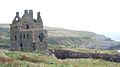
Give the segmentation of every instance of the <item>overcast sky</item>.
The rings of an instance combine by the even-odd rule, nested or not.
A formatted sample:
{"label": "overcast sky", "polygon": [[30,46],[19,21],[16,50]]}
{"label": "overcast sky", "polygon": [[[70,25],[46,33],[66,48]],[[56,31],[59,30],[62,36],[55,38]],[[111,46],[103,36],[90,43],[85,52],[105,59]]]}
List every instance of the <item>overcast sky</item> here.
{"label": "overcast sky", "polygon": [[39,10],[41,12],[41,16],[44,24],[45,26],[58,27],[67,29],[78,30],[84,30],[98,33],[113,32],[120,32],[120,0],[1,0],[0,3],[0,23],[12,23],[12,21],[15,15],[15,12],[18,11],[20,12],[20,16],[22,16],[24,12],[25,9],[33,9],[34,11],[34,18],[36,18],[36,14]]}

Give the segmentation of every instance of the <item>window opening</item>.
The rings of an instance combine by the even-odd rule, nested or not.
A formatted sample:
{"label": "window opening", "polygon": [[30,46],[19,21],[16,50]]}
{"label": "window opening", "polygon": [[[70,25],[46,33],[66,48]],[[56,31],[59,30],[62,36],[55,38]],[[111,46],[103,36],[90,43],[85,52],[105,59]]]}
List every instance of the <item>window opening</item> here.
{"label": "window opening", "polygon": [[28,24],[26,29],[29,29],[29,25]]}
{"label": "window opening", "polygon": [[36,50],[35,45],[35,41],[33,44],[33,50]]}
{"label": "window opening", "polygon": [[22,39],[22,35],[20,33],[20,39]]}
{"label": "window opening", "polygon": [[42,42],[44,37],[43,33],[40,33],[39,38],[40,42]]}
{"label": "window opening", "polygon": [[27,34],[27,39],[29,39],[29,34]]}
{"label": "window opening", "polygon": [[22,42],[20,43],[21,51],[23,51],[23,46]]}
{"label": "window opening", "polygon": [[14,20],[18,21],[20,19],[16,17],[16,19]]}
{"label": "window opening", "polygon": [[17,36],[15,34],[15,41],[17,41]]}
{"label": "window opening", "polygon": [[23,38],[25,39],[25,34],[23,34]]}

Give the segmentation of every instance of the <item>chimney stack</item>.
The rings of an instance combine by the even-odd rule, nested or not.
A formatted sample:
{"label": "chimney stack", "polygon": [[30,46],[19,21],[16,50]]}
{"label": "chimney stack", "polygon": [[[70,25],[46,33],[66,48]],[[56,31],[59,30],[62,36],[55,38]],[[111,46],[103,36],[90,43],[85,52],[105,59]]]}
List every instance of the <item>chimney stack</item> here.
{"label": "chimney stack", "polygon": [[16,12],[16,17],[19,17],[19,12]]}
{"label": "chimney stack", "polygon": [[28,10],[24,10],[25,15],[27,12],[28,14]]}
{"label": "chimney stack", "polygon": [[33,10],[29,10],[29,14],[33,19]]}
{"label": "chimney stack", "polygon": [[41,19],[40,14],[40,12],[38,12],[37,15],[37,20]]}

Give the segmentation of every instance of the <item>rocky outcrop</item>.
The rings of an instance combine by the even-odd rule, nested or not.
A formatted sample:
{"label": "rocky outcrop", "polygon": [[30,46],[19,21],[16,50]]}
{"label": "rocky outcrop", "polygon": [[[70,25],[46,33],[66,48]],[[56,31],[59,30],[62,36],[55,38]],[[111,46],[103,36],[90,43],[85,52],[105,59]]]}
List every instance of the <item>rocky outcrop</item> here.
{"label": "rocky outcrop", "polygon": [[90,53],[84,53],[78,52],[67,50],[50,50],[51,53],[55,55],[58,59],[73,59],[84,58],[88,58],[101,59],[108,61],[116,62],[120,62],[120,55],[116,55],[104,54]]}

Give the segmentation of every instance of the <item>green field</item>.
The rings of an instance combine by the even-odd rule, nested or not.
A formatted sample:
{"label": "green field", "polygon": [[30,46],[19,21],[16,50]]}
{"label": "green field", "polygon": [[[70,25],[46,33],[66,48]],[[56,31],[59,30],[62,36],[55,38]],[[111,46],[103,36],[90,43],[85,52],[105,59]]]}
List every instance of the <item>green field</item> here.
{"label": "green field", "polygon": [[[58,59],[54,56],[49,56],[41,52],[29,52],[13,51],[9,51],[4,49],[0,49],[0,67],[120,67],[120,63],[118,63],[106,61],[99,59],[91,59],[93,58],[86,59],[80,58],[82,59],[66,59],[64,60]],[[72,49],[66,48],[68,50],[72,50],[81,52],[96,53],[96,52],[99,53],[113,54],[117,54],[119,53],[115,51],[103,50],[98,50],[86,49],[80,48],[82,49]],[[60,45],[58,48],[59,49],[61,49]],[[54,47],[48,47],[51,49]],[[65,49],[65,48],[61,48],[64,49]]]}

